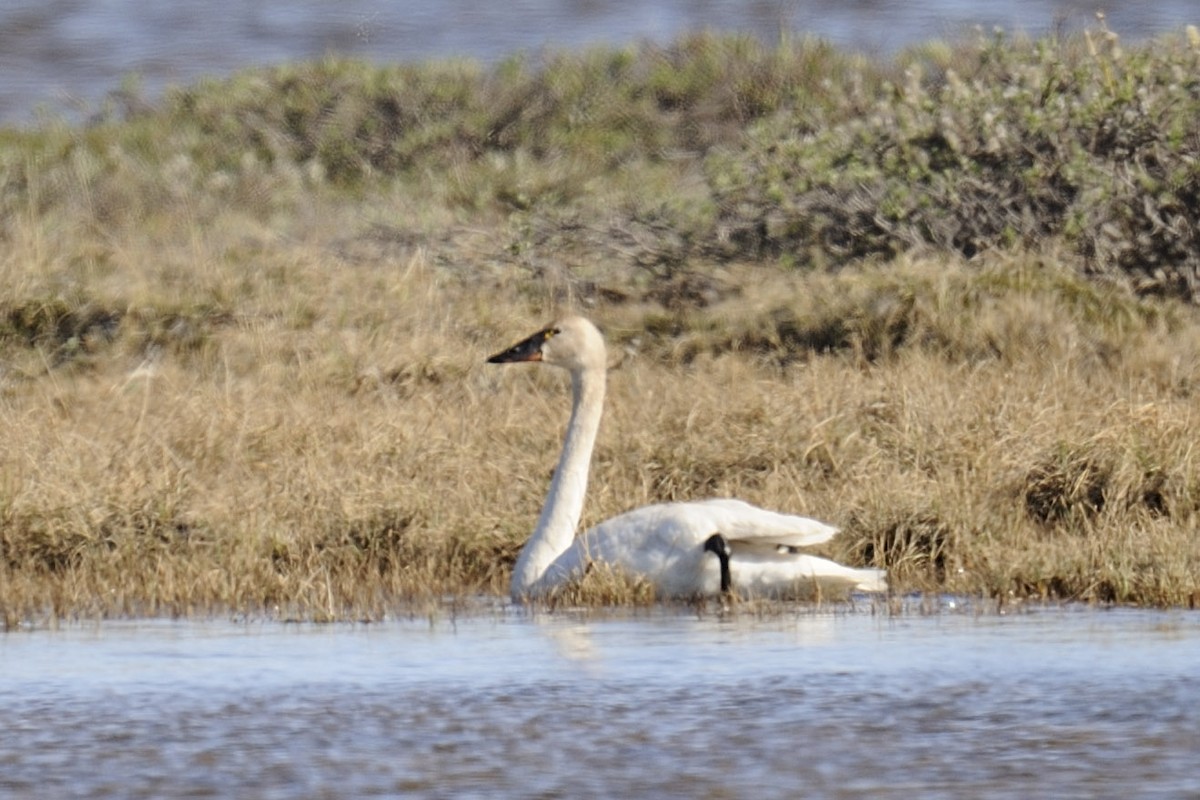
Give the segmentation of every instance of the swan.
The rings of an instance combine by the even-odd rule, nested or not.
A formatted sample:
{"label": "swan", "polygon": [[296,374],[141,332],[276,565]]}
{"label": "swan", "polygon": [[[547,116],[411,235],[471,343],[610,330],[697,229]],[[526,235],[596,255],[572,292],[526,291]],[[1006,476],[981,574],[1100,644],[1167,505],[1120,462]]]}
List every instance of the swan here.
{"label": "swan", "polygon": [[820,591],[886,591],[886,574],[883,570],[853,568],[799,552],[799,548],[828,541],[839,529],[815,520],[766,510],[734,498],[652,504],[607,519],[576,538],[585,498],[591,457],[601,419],[606,386],[607,354],[602,334],[587,318],[569,315],[489,358],[488,363],[538,362],[566,369],[571,376],[573,403],[562,449],[536,528],[519,553],[509,588],[515,601],[541,597],[581,577],[593,562],[603,563],[627,575],[648,580],[659,598],[687,598],[734,591],[746,595],[796,596]]}

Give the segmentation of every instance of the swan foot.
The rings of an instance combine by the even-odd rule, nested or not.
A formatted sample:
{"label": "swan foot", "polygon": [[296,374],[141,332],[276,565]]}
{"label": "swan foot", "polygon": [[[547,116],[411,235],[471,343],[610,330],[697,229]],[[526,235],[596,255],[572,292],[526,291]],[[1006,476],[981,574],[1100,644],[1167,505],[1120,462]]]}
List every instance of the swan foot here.
{"label": "swan foot", "polygon": [[719,532],[710,536],[704,543],[704,551],[716,554],[720,564],[720,590],[722,594],[730,594],[732,587],[730,565],[731,550],[725,537]]}

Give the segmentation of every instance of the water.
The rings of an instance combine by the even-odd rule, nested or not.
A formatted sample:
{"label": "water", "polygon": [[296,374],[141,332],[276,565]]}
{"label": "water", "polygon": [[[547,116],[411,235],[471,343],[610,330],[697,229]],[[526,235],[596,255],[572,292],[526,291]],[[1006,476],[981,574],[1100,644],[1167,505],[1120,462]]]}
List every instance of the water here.
{"label": "water", "polygon": [[1094,11],[1105,8],[1111,27],[1132,40],[1200,21],[1195,0],[1001,0],[985,3],[968,0],[564,0],[510,0],[501,4],[476,0],[262,0],[210,0],[200,3],[135,0],[6,0],[0,8],[0,123],[27,124],[39,107],[54,114],[92,108],[127,75],[139,74],[144,91],[153,98],[165,85],[186,83],[205,75],[224,75],[246,66],[315,58],[331,52],[389,62],[465,56],[488,63],[518,51],[535,52],[544,47],[573,48],[595,44],[621,44],[642,39],[666,42],[686,31],[704,29],[743,31],[773,41],[782,30],[822,37],[845,47],[884,53],[935,37],[957,35],[978,25],[1039,34],[1058,28],[1094,25]]}
{"label": "water", "polygon": [[1008,616],[943,613],[889,618],[860,611],[727,620],[668,612],[621,618],[532,617],[512,612],[454,622],[389,622],[369,626],[140,622],[0,636],[0,797],[29,797],[613,797],[1007,798],[1020,796],[1177,798],[1200,795],[1200,681],[1200,617],[1193,613],[1056,609]]}

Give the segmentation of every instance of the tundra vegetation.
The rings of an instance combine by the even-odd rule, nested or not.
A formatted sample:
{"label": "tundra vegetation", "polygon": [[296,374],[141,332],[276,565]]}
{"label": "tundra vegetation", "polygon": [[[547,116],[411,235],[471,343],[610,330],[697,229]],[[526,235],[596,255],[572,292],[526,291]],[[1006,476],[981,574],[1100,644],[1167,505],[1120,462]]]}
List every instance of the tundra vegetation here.
{"label": "tundra vegetation", "polygon": [[[1193,31],[1128,45],[1101,25],[1081,36],[1028,40],[993,32],[871,59],[816,41],[699,34],[667,44],[517,56],[492,66],[461,62],[385,66],[333,59],[252,70],[142,98],[133,80],[82,121],[43,116],[35,126],[0,129],[0,618],[4,624],[128,615],[246,614],[308,619],[363,619],[504,595],[514,556],[533,525],[553,467],[569,401],[563,377],[545,369],[487,367],[484,358],[567,308],[592,316],[616,352],[584,524],[648,502],[724,494],[826,520],[844,531],[823,553],[851,564],[887,567],[896,595],[949,592],[1005,604],[1044,599],[1189,607],[1200,600],[1200,288],[1200,37]],[[638,582],[598,569],[557,602],[583,606],[651,603]]]}

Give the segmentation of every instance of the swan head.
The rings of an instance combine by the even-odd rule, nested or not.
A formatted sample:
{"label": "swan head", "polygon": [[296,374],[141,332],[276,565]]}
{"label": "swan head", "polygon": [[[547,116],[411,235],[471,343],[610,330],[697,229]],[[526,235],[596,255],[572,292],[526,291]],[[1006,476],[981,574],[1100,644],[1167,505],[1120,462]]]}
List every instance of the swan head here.
{"label": "swan head", "polygon": [[488,363],[540,362],[573,371],[605,370],[607,358],[603,337],[595,325],[584,317],[571,315],[560,319],[509,348],[488,358]]}

